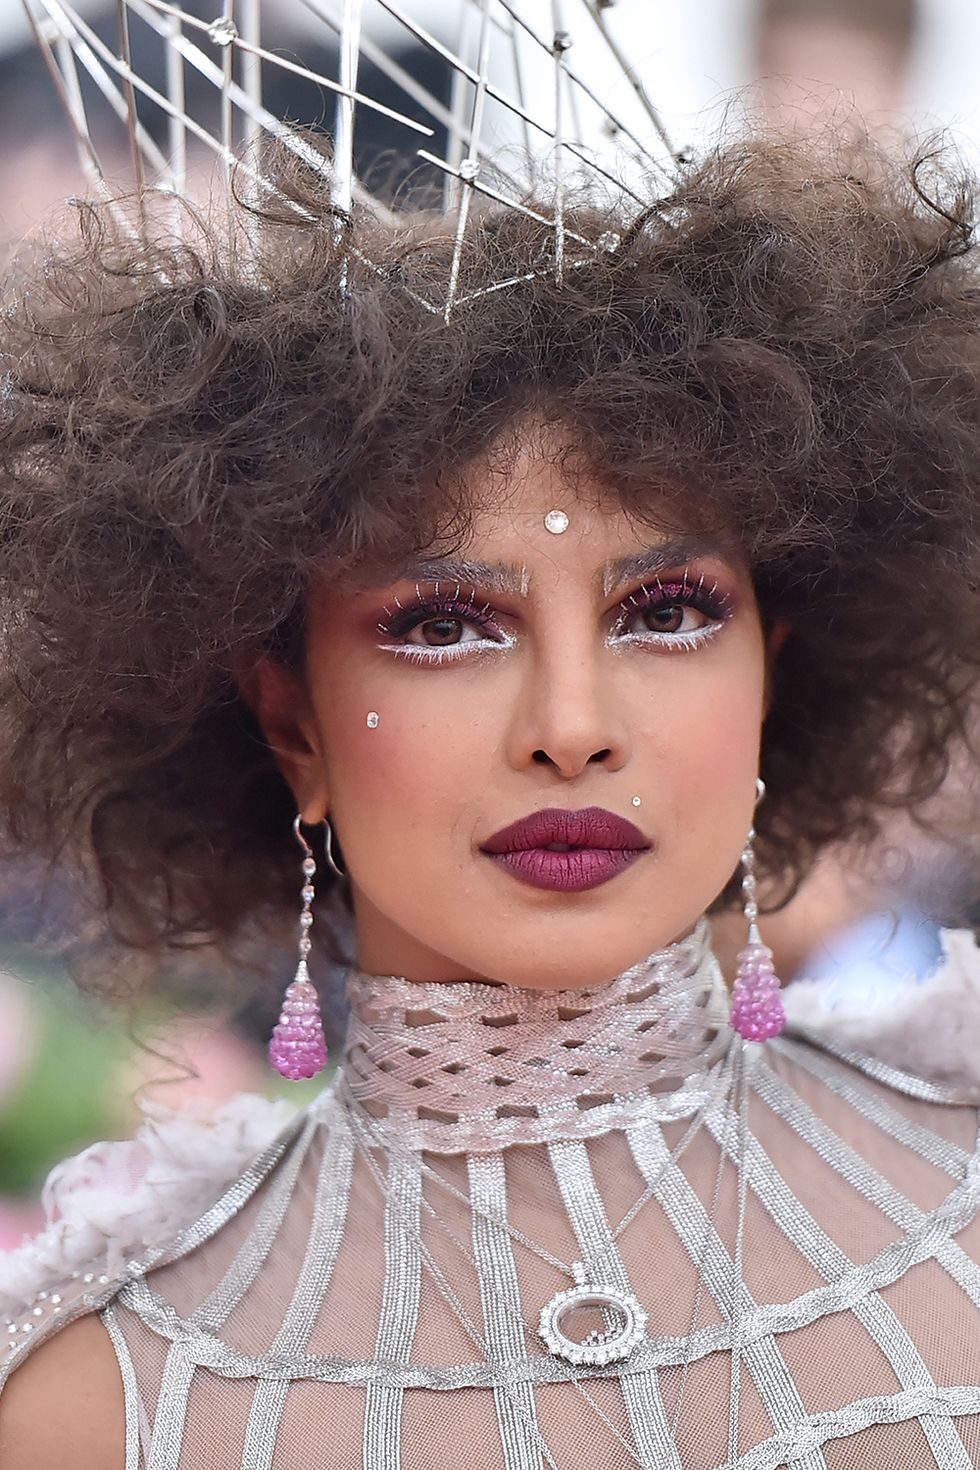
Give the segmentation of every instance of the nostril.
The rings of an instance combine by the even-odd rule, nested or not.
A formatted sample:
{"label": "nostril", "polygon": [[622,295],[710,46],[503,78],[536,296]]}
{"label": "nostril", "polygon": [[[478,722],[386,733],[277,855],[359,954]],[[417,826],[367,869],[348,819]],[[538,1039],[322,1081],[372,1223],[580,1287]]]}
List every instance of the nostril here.
{"label": "nostril", "polygon": [[604,760],[611,755],[611,751],[608,747],[595,753],[589,758],[591,762]]}

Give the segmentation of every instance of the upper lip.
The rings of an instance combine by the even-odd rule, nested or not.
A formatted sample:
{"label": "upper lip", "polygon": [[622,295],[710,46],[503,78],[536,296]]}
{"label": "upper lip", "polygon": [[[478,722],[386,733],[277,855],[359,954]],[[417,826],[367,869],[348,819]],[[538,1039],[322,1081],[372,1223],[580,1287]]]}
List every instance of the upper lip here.
{"label": "upper lip", "polygon": [[591,807],[577,810],[549,809],[539,810],[500,830],[482,844],[482,850],[493,855],[544,847],[556,843],[581,848],[611,849],[616,850],[650,848],[650,842],[634,824],[612,812],[599,807]]}

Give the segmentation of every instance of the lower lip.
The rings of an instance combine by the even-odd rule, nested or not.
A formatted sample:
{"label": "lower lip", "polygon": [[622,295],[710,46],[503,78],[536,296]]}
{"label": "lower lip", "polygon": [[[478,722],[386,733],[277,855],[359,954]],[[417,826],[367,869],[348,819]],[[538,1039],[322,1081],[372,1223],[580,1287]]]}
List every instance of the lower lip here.
{"label": "lower lip", "polygon": [[497,864],[521,881],[533,887],[555,891],[575,892],[588,890],[600,886],[633,864],[647,849],[610,849],[586,848],[570,851],[557,851],[539,848],[500,854],[486,854]]}

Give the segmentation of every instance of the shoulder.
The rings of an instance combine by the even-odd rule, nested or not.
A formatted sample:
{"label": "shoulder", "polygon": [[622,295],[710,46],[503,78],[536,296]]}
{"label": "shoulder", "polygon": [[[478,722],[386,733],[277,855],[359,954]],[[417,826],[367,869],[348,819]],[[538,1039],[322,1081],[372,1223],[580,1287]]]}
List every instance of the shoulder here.
{"label": "shoulder", "polygon": [[242,1093],[206,1117],[145,1106],[146,1120],[134,1140],[98,1143],[52,1169],[42,1193],[47,1225],[38,1235],[0,1256],[0,1465],[5,1470],[42,1470],[72,1464],[79,1470],[111,1470],[125,1460],[124,1393],[115,1350],[99,1313],[133,1274],[140,1274],[249,1167],[276,1156],[305,1116],[289,1104]]}
{"label": "shoulder", "polygon": [[144,1122],[132,1140],[98,1142],[54,1167],[41,1191],[47,1226],[18,1248],[0,1254],[0,1314],[16,1314],[37,1301],[42,1291],[93,1268],[101,1283],[122,1276],[127,1258],[166,1247],[184,1227],[194,1220],[271,1144],[289,1131],[300,1115],[289,1103],[243,1093],[208,1113],[183,1109],[175,1112],[156,1104],[142,1103]]}
{"label": "shoulder", "polygon": [[111,1339],[96,1313],[76,1320],[38,1347],[11,1375],[0,1395],[0,1464],[7,1470],[61,1470],[67,1463],[80,1470],[123,1470],[125,1455],[125,1408],[122,1381]]}
{"label": "shoulder", "polygon": [[878,1076],[896,1089],[922,1098],[980,1104],[980,1056],[975,1039],[980,1031],[980,950],[971,930],[941,930],[941,955],[932,973],[920,981],[884,978],[872,984],[849,978],[846,982],[804,979],[791,983],[783,993],[789,1030],[850,1060],[872,1064]]}

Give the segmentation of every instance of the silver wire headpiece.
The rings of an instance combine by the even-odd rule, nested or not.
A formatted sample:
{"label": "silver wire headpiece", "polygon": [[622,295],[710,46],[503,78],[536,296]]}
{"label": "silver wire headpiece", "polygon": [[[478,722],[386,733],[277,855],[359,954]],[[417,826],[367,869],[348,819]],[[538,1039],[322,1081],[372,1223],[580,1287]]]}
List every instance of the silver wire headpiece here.
{"label": "silver wire headpiece", "polygon": [[[192,197],[195,156],[208,155],[218,167],[231,205],[233,169],[236,190],[301,212],[263,171],[261,142],[268,137],[324,176],[338,221],[363,208],[382,220],[398,216],[361,184],[356,171],[355,134],[368,114],[385,119],[392,150],[411,154],[431,183],[437,180],[455,241],[443,300],[421,304],[448,317],[455,305],[526,278],[502,279],[467,297],[460,287],[460,260],[475,196],[546,223],[553,233],[553,252],[542,268],[557,276],[619,243],[616,235],[587,240],[567,221],[567,204],[572,199],[601,189],[645,207],[651,191],[668,192],[678,159],[644,81],[625,56],[622,39],[648,0],[607,0],[465,0],[438,9],[422,0],[216,0],[221,12],[205,16],[170,0],[116,0],[116,34],[113,46],[70,0],[22,0],[70,120],[85,174],[97,195],[113,197],[91,113],[94,103],[108,103],[130,154],[137,193]],[[283,79],[315,86],[330,139],[326,151],[311,145],[309,133],[279,116],[273,96]],[[412,64],[411,49],[443,69],[445,99],[425,80],[431,66]],[[450,23],[437,34],[422,22],[437,15]],[[529,202],[547,199],[547,216]]]}

